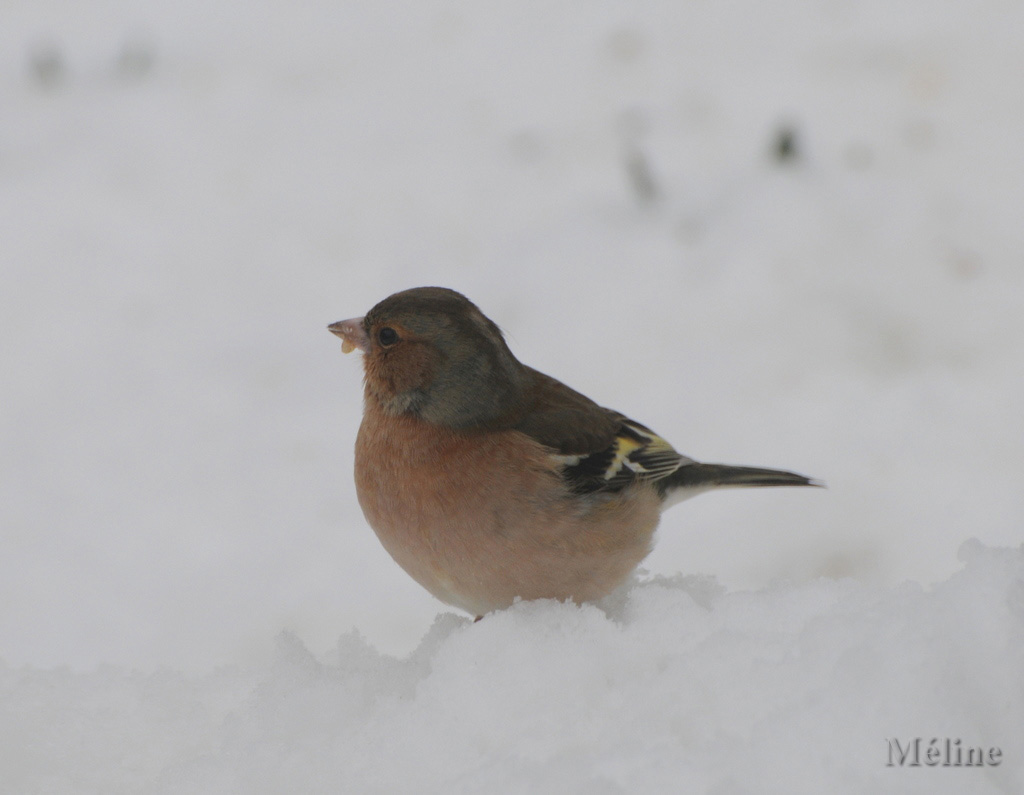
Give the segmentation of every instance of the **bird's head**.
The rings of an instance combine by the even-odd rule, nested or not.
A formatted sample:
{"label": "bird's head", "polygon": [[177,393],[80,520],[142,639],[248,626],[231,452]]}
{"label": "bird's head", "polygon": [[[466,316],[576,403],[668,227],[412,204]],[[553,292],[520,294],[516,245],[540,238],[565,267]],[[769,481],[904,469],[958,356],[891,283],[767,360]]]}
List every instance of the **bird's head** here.
{"label": "bird's head", "polygon": [[327,328],[343,340],[342,351],[360,350],[364,353],[366,399],[376,401],[386,412],[397,414],[412,414],[434,424],[457,428],[481,427],[515,410],[520,403],[526,377],[523,368],[510,351],[499,328],[462,294],[446,288],[422,287],[398,292],[379,302],[365,316],[333,323]]}

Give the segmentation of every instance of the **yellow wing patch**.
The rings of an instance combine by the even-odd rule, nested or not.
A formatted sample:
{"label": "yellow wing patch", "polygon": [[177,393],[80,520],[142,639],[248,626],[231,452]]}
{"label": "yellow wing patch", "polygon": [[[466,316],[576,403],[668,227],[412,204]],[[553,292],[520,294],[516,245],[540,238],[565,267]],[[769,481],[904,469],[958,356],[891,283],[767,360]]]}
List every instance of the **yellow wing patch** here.
{"label": "yellow wing patch", "polygon": [[643,425],[624,419],[619,431],[608,448],[587,455],[569,456],[559,456],[559,462],[562,467],[563,476],[575,492],[612,491],[621,489],[636,481],[656,481],[671,474],[684,464],[693,460],[676,452],[668,442]]}

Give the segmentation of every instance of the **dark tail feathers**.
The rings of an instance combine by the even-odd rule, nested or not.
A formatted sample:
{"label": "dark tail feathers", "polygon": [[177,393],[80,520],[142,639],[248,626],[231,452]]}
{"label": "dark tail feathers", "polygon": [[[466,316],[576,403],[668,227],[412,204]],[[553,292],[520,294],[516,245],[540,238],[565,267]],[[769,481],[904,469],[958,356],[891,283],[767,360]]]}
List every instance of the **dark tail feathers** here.
{"label": "dark tail feathers", "polygon": [[662,482],[667,492],[679,488],[700,490],[723,487],[824,486],[822,482],[802,475],[786,471],[764,468],[716,464],[694,463],[684,465],[667,477]]}

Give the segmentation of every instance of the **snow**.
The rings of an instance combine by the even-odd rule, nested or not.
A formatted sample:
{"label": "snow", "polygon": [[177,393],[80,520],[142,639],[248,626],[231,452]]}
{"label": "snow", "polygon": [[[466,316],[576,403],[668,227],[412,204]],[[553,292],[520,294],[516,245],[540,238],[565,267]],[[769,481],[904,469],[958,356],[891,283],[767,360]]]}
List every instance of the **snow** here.
{"label": "snow", "polygon": [[[883,591],[847,578],[729,593],[710,578],[679,575],[646,580],[599,608],[551,602],[520,603],[477,624],[448,612],[440,615],[414,652],[399,659],[379,653],[357,630],[342,635],[333,654],[320,661],[292,633],[281,633],[271,662],[189,676],[166,670],[142,675],[106,665],[91,672],[0,668],[0,691],[7,729],[0,753],[7,792],[608,792],[1019,792],[1024,782],[1020,756],[1020,719],[1024,706],[1024,552],[992,549],[972,541],[963,545],[964,570],[932,590],[909,584]],[[952,733],[965,747],[1000,748],[1007,761],[992,767],[888,766],[890,738],[904,746],[919,734]]]}
{"label": "snow", "polygon": [[[383,4],[16,0],[5,4],[0,32],[0,532],[0,792],[551,791],[1021,791],[1024,787],[1023,669],[1024,275],[1019,207],[1024,205],[1021,9],[1008,3],[629,4],[407,2]],[[324,329],[397,290],[427,283],[459,288],[502,326],[521,359],[648,425],[697,459],[793,469],[826,480],[830,488],[704,496],[668,511],[641,579],[600,607],[525,603],[473,625],[435,602],[389,560],[360,515],[350,474],[361,399],[359,366]],[[886,739],[920,736],[1002,748],[1003,764],[982,769],[888,768]],[[783,131],[794,133],[795,157],[772,156]]]}

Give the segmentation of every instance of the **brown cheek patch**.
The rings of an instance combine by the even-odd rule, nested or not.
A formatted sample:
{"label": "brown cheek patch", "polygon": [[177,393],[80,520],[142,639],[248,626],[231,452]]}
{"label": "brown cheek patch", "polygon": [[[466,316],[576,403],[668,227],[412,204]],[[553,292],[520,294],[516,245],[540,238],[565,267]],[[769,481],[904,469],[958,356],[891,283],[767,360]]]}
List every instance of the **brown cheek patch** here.
{"label": "brown cheek patch", "polygon": [[415,389],[423,389],[428,388],[432,380],[436,362],[432,349],[427,345],[413,341],[406,341],[406,345],[400,344],[398,349],[394,350],[389,358],[394,362],[387,362],[392,372],[393,383],[396,393],[400,393]]}
{"label": "brown cheek patch", "polygon": [[415,340],[404,339],[393,348],[388,350],[375,348],[365,360],[366,379],[372,390],[386,400],[411,390],[427,388],[431,384],[436,363],[436,355],[430,347]]}

